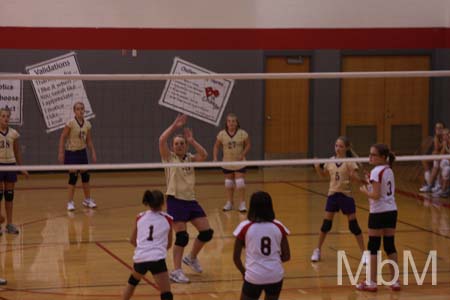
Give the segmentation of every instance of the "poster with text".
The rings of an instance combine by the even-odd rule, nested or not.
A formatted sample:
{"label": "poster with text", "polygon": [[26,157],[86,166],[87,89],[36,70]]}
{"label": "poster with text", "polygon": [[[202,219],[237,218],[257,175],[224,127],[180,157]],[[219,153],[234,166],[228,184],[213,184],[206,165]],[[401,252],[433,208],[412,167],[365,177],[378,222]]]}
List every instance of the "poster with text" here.
{"label": "poster with text", "polygon": [[5,80],[0,80],[0,108],[5,108],[11,111],[10,121],[11,125],[23,125],[23,95],[22,80]]}
{"label": "poster with text", "polygon": [[[32,80],[32,84],[37,100],[45,121],[48,133],[64,127],[67,121],[74,117],[73,106],[76,102],[80,102],[84,103],[85,109],[85,118],[88,119],[95,117],[86,93],[84,85],[81,80],[74,80],[59,79],[55,80]],[[81,74],[79,68],[76,58],[76,53],[70,51],[70,53],[26,67],[27,73],[34,75],[48,75],[52,74],[71,75]]]}
{"label": "poster with text", "polygon": [[[234,84],[234,80],[226,79],[197,79],[193,80],[187,79],[179,80],[167,80],[163,92],[158,104],[193,117],[208,123],[218,126],[224,110],[226,106]],[[176,57],[171,70],[171,74],[214,74],[213,72],[191,63]]]}

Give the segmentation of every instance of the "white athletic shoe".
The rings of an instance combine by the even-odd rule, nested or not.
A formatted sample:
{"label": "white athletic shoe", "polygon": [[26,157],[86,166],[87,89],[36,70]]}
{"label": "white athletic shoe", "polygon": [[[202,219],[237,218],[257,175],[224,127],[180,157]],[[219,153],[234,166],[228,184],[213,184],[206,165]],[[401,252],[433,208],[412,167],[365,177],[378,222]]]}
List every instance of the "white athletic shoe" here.
{"label": "white athletic shoe", "polygon": [[7,280],[6,279],[0,278],[0,285],[6,285],[7,284]]}
{"label": "white athletic shoe", "polygon": [[67,210],[69,211],[73,211],[75,210],[75,206],[74,201],[69,201],[67,204]]}
{"label": "white athletic shoe", "polygon": [[183,258],[183,263],[191,267],[192,269],[193,270],[198,273],[202,273],[202,268],[200,265],[198,258],[193,259],[190,255],[188,255]]}
{"label": "white athletic shoe", "polygon": [[311,259],[312,262],[316,262],[320,261],[320,250],[321,249],[317,248],[315,249],[314,249],[312,254]]}
{"label": "white athletic shoe", "polygon": [[177,269],[169,273],[169,277],[173,282],[180,283],[189,283],[190,281],[188,277],[183,273],[182,269]]}
{"label": "white athletic shoe", "polygon": [[438,184],[437,184],[430,190],[434,193],[438,193],[439,192],[440,194],[441,190],[441,186]]}
{"label": "white athletic shoe", "polygon": [[421,192],[427,193],[432,191],[432,187],[428,185],[426,185],[422,186],[419,190]]}
{"label": "white athletic shoe", "polygon": [[223,208],[223,211],[229,211],[233,209],[233,206],[231,202],[229,201],[228,200]]}
{"label": "white athletic shoe", "polygon": [[376,283],[371,281],[366,280],[361,282],[356,285],[356,289],[361,291],[376,292],[377,290],[377,285]]}
{"label": "white athletic shoe", "polygon": [[245,201],[244,201],[240,203],[239,208],[239,212],[246,212],[247,210]]}
{"label": "white athletic shoe", "polygon": [[389,287],[392,289],[390,290],[395,291],[399,291],[401,290],[401,286],[399,281],[397,281]]}
{"label": "white athletic shoe", "polygon": [[84,200],[83,199],[83,203],[82,201],[83,206],[90,208],[96,208],[97,206],[95,202],[92,198],[88,198]]}

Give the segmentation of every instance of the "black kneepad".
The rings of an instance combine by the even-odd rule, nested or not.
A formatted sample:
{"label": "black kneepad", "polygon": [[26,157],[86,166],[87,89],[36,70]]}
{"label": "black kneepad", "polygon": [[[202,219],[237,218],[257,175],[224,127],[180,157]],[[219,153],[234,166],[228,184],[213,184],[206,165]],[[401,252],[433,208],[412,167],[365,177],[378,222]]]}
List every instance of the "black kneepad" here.
{"label": "black kneepad", "polygon": [[378,250],[380,249],[381,243],[381,237],[377,236],[369,236],[368,246],[368,250],[369,250],[371,255],[377,255]]}
{"label": "black kneepad", "polygon": [[188,231],[181,231],[176,233],[175,245],[182,247],[188,246],[187,245],[189,241],[189,234],[186,232]]}
{"label": "black kneepad", "polygon": [[197,237],[197,239],[203,242],[207,242],[211,240],[213,236],[214,231],[211,229],[207,229],[209,230],[200,231]]}
{"label": "black kneepad", "polygon": [[3,190],[0,190],[0,201],[2,201],[4,192]]}
{"label": "black kneepad", "polygon": [[383,243],[384,249],[387,255],[389,255],[397,252],[395,246],[394,240],[394,236],[384,236],[383,239]]}
{"label": "black kneepad", "polygon": [[88,183],[90,179],[90,176],[88,172],[85,172],[81,173],[81,179],[83,183]]}
{"label": "black kneepad", "polygon": [[76,184],[78,177],[78,173],[71,173],[73,172],[69,173],[69,179],[68,184],[71,185],[76,185]]}
{"label": "black kneepad", "polygon": [[323,222],[321,229],[322,232],[326,233],[330,231],[332,227],[332,220],[324,219]]}
{"label": "black kneepad", "polygon": [[129,280],[128,278],[128,282],[130,285],[137,286],[139,283],[141,281],[136,279],[136,277],[135,279],[133,275],[130,275]]}
{"label": "black kneepad", "polygon": [[163,300],[173,300],[173,294],[170,292],[164,292],[166,293],[161,293],[160,295],[160,299]]}
{"label": "black kneepad", "polygon": [[358,223],[356,219],[354,219],[349,221],[349,228],[352,234],[353,233],[354,235],[358,235],[362,233],[362,232]]}
{"label": "black kneepad", "polygon": [[5,201],[11,202],[12,200],[13,202],[14,196],[14,190],[6,190],[5,193]]}

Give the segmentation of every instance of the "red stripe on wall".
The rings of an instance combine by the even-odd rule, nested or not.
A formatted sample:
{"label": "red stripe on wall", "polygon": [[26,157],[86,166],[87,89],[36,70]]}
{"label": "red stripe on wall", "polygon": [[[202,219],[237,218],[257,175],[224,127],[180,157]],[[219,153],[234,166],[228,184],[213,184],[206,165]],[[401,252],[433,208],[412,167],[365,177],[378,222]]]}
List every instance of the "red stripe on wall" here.
{"label": "red stripe on wall", "polygon": [[450,28],[382,28],[354,29],[169,29],[107,28],[37,28],[15,27],[0,27],[1,47],[11,49],[144,49],[165,50],[169,49],[180,50],[196,49],[213,50],[231,50],[262,49],[266,50],[311,49],[417,49],[450,48]]}

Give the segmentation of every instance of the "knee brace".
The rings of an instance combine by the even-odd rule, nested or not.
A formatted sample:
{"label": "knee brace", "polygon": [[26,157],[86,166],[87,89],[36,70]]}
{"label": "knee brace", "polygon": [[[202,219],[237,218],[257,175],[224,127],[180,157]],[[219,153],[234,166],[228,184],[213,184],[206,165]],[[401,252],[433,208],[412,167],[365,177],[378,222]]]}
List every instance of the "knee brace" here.
{"label": "knee brace", "polygon": [[88,172],[85,172],[81,173],[81,178],[83,183],[88,183],[90,179],[90,176]]}
{"label": "knee brace", "polygon": [[139,283],[141,281],[136,279],[136,277],[135,279],[133,275],[130,275],[129,280],[128,278],[128,282],[130,285],[137,286]]}
{"label": "knee brace", "polygon": [[3,195],[4,191],[2,190],[0,190],[0,201],[2,201],[3,197]]}
{"label": "knee brace", "polygon": [[6,190],[5,193],[5,201],[10,202],[12,202],[14,198],[14,190]]}
{"label": "knee brace", "polygon": [[368,246],[368,250],[369,250],[371,255],[377,255],[378,250],[380,249],[381,243],[381,237],[377,236],[369,236]]}
{"label": "knee brace", "polygon": [[71,185],[76,185],[76,184],[78,177],[78,173],[71,173],[73,172],[69,173],[69,179],[68,184]]}
{"label": "knee brace", "polygon": [[173,294],[170,292],[165,292],[160,294],[160,299],[163,300],[173,300]]}
{"label": "knee brace", "polygon": [[225,179],[225,187],[228,189],[230,189],[234,187],[234,181],[230,179]]}
{"label": "knee brace", "polygon": [[394,236],[383,236],[383,243],[384,249],[387,255],[389,255],[397,252],[395,247],[394,240]]}
{"label": "knee brace", "polygon": [[186,232],[188,231],[181,231],[176,233],[175,245],[182,247],[188,246],[187,245],[189,241],[189,234]]}
{"label": "knee brace", "polygon": [[207,242],[211,240],[213,236],[214,231],[211,229],[207,229],[209,230],[200,231],[197,237],[197,239],[201,241],[202,242]]}
{"label": "knee brace", "polygon": [[349,229],[354,235],[358,235],[362,233],[362,232],[358,223],[356,219],[354,219],[349,221]]}
{"label": "knee brace", "polygon": [[448,166],[449,166],[449,160],[445,159],[444,159],[440,161],[440,168],[444,168]]}
{"label": "knee brace", "polygon": [[237,189],[241,189],[245,188],[245,179],[243,178],[237,178],[236,180],[235,178],[236,187]]}
{"label": "knee brace", "polygon": [[330,231],[332,227],[332,220],[324,219],[323,222],[321,229],[321,232],[326,233]]}

